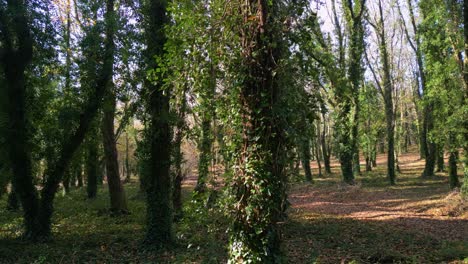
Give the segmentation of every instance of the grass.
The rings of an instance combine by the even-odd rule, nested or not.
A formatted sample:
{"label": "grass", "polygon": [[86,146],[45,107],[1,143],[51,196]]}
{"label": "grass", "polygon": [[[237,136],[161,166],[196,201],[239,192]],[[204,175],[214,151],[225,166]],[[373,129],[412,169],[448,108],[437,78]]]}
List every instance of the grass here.
{"label": "grass", "polygon": [[[283,249],[290,263],[468,263],[468,220],[466,216],[452,217],[441,214],[449,192],[447,176],[443,173],[429,179],[419,179],[420,168],[413,168],[410,161],[408,167],[402,166],[403,173],[398,175],[397,185],[389,186],[385,177],[384,166],[379,166],[375,171],[363,174],[357,178],[358,185],[351,188],[341,185],[337,167],[333,168],[333,174],[316,180],[313,185],[291,180],[289,219],[282,227]],[[184,218],[175,225],[174,235],[177,239],[175,244],[163,250],[154,250],[143,244],[145,221],[145,202],[138,193],[138,183],[125,184],[131,215],[112,217],[105,210],[108,206],[108,194],[106,188],[100,187],[97,200],[85,199],[85,189],[74,189],[67,197],[59,194],[56,199],[53,223],[54,240],[48,243],[32,244],[20,240],[22,219],[21,212],[6,211],[6,197],[0,198],[0,263],[226,263],[228,239],[227,235],[228,221],[222,213],[222,208],[206,208],[203,203],[191,201],[191,186],[184,187]]]}
{"label": "grass", "polygon": [[[153,250],[143,244],[145,216],[146,211],[144,200],[138,194],[137,184],[125,184],[131,215],[112,217],[105,210],[108,206],[108,191],[104,188],[100,188],[98,198],[94,200],[87,200],[84,189],[76,189],[66,196],[60,195],[56,198],[53,230],[54,238],[52,242],[35,244],[31,244],[20,240],[22,218],[20,212],[11,212],[6,210],[6,201],[5,196],[0,202],[0,263],[222,263],[226,257],[225,243],[219,241],[226,238],[223,228],[227,225],[217,210],[209,210],[189,202],[185,209],[185,218],[175,226],[176,244],[164,250]],[[184,189],[184,199],[189,200],[189,190]]]}

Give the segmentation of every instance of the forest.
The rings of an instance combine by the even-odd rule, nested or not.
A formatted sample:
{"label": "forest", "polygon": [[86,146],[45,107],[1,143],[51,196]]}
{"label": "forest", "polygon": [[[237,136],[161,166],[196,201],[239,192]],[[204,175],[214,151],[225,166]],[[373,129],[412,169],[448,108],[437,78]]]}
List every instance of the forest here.
{"label": "forest", "polygon": [[39,0],[0,0],[0,263],[370,263],[468,263],[468,26],[468,0]]}

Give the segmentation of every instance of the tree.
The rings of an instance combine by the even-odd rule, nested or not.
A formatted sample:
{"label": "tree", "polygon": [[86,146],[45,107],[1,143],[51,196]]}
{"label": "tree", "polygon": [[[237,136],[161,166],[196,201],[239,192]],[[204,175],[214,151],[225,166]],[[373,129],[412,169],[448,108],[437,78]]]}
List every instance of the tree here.
{"label": "tree", "polygon": [[[395,172],[395,119],[393,97],[393,92],[394,90],[392,80],[390,60],[389,56],[388,49],[385,21],[384,19],[382,1],[378,0],[378,17],[373,22],[369,21],[369,22],[375,30],[377,36],[382,70],[383,73],[380,81],[370,62],[369,65],[378,88],[384,99],[386,123],[387,145],[388,152],[387,159],[387,176],[391,185],[394,185],[396,177]],[[393,39],[389,40],[393,42]]]}
{"label": "tree", "polygon": [[171,92],[170,86],[166,86],[164,82],[164,64],[165,52],[164,48],[167,40],[165,33],[165,26],[168,24],[169,18],[167,14],[167,1],[163,0],[149,0],[144,2],[143,9],[146,48],[144,56],[147,70],[153,74],[146,79],[144,84],[148,101],[147,109],[149,117],[149,124],[146,142],[149,146],[148,166],[144,176],[147,205],[147,228],[145,241],[159,247],[167,246],[173,241],[172,227],[173,215],[171,194],[172,196],[172,181],[170,172],[171,156],[171,142],[172,138],[169,107]]}
{"label": "tree", "polygon": [[278,223],[282,218],[285,189],[284,167],[285,163],[282,139],[284,134],[277,114],[283,87],[280,79],[283,74],[280,64],[286,51],[282,26],[283,16],[280,10],[288,10],[287,6],[281,1],[249,1],[245,3],[241,1],[235,1],[235,9],[240,11],[240,16],[229,27],[238,39],[240,57],[237,64],[232,65],[230,70],[234,71],[239,81],[237,97],[240,113],[240,123],[238,128],[241,135],[231,188],[235,206],[232,213],[233,221],[230,233],[230,264],[241,261],[249,262],[276,263],[280,261],[280,239]]}
{"label": "tree", "polygon": [[[49,238],[51,234],[51,218],[53,211],[53,201],[65,171],[83,140],[90,124],[99,109],[109,77],[112,76],[112,27],[107,27],[102,67],[94,89],[87,100],[83,103],[76,127],[72,131],[62,142],[57,158],[45,168],[45,184],[41,191],[40,200],[33,182],[31,154],[26,146],[31,138],[27,125],[25,100],[29,97],[25,77],[25,71],[34,57],[32,53],[34,42],[32,37],[28,12],[41,16],[48,13],[41,10],[47,10],[47,2],[37,3],[31,6],[19,1],[10,1],[6,5],[0,4],[2,37],[5,43],[1,53],[4,72],[7,82],[8,96],[11,103],[9,107],[9,120],[15,120],[11,124],[9,139],[10,143],[9,155],[13,165],[13,183],[19,195],[24,210],[25,230],[24,236],[28,239],[35,240],[41,240]],[[50,20],[45,16],[43,23],[34,23],[35,26],[44,26],[45,30],[40,32],[54,33],[50,28]],[[11,42],[13,35],[18,41]],[[12,14],[16,19],[11,19]],[[114,3],[109,1],[109,5]]]}
{"label": "tree", "polygon": [[[354,184],[354,171],[359,173],[358,166],[358,120],[359,112],[358,101],[363,72],[362,61],[364,50],[364,36],[363,17],[366,9],[365,4],[366,0],[358,0],[354,1],[343,1],[343,10],[345,15],[346,27],[345,32],[342,28],[335,5],[335,1],[332,1],[333,17],[333,21],[338,48],[335,55],[333,51],[330,39],[326,39],[320,28],[316,13],[312,15],[308,24],[309,32],[303,31],[313,35],[310,37],[311,43],[303,47],[309,56],[320,64],[331,85],[333,92],[331,103],[333,107],[335,119],[334,136],[336,144],[336,151],[341,167],[343,181],[349,184]],[[347,50],[344,44],[345,34],[349,37],[349,44]]]}
{"label": "tree", "polygon": [[127,203],[124,188],[120,178],[118,156],[116,144],[117,142],[117,137],[114,124],[117,100],[117,90],[113,80],[115,60],[114,58],[117,52],[114,38],[117,34],[117,28],[118,24],[117,15],[114,9],[114,2],[106,2],[107,12],[107,25],[108,29],[112,30],[111,36],[112,36],[113,47],[112,54],[112,71],[107,82],[106,90],[106,95],[104,99],[101,129],[103,141],[105,163],[106,165],[106,174],[108,183],[110,198],[110,211],[115,214],[128,213]]}

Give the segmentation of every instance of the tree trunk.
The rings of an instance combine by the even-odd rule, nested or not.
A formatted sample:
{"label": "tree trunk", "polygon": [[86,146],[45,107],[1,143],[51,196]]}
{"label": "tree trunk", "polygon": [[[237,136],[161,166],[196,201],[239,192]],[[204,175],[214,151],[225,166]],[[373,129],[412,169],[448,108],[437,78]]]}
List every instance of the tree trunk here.
{"label": "tree trunk", "polygon": [[114,214],[128,213],[127,203],[123,186],[120,178],[118,160],[118,156],[114,128],[114,121],[116,102],[115,95],[113,89],[112,82],[109,82],[109,91],[105,100],[102,122],[102,128],[101,128],[103,139],[104,153],[106,168],[108,185],[110,197],[110,211]]}
{"label": "tree trunk", "polygon": [[[33,43],[28,22],[28,13],[26,4],[22,1],[9,1],[6,5],[5,19],[1,19],[2,28],[8,26],[16,37],[14,42],[9,37],[5,37],[2,47],[3,55],[0,59],[4,70],[8,100],[8,114],[9,124],[7,138],[9,159],[11,162],[13,176],[12,181],[14,188],[17,192],[23,208],[24,223],[25,231],[24,236],[28,239],[36,239],[35,232],[38,227],[39,202],[37,191],[33,183],[31,156],[29,148],[30,138],[26,113],[27,108],[26,103],[27,94],[25,72],[32,59]],[[9,18],[11,21],[12,25],[5,25],[2,23]],[[2,36],[8,32],[2,30]]]}
{"label": "tree trunk", "polygon": [[[389,180],[391,185],[395,185],[395,158],[394,139],[393,112],[393,108],[394,107],[390,108],[392,106],[386,106],[387,132],[388,147],[387,166],[387,176]],[[391,102],[387,103],[391,105]]]}
{"label": "tree trunk", "polygon": [[174,217],[176,220],[181,218],[183,214],[182,205],[182,183],[184,176],[182,169],[183,159],[183,155],[181,147],[184,134],[185,126],[186,126],[185,122],[187,99],[186,101],[187,86],[185,86],[183,92],[181,96],[181,101],[177,111],[178,117],[175,133],[173,148],[174,184],[173,195]]}
{"label": "tree trunk", "polygon": [[200,151],[198,167],[198,177],[197,184],[195,188],[195,192],[203,193],[206,188],[206,181],[209,175],[209,168],[211,157],[211,147],[212,143],[211,130],[211,117],[210,119],[211,114],[207,113],[202,113],[201,138],[199,150]]}
{"label": "tree trunk", "polygon": [[12,188],[9,194],[8,193],[7,204],[6,209],[10,211],[16,211],[20,209],[20,205],[18,199],[18,195],[13,186]]}
{"label": "tree trunk", "polygon": [[372,159],[370,155],[366,157],[366,171],[368,172],[372,171]]}
{"label": "tree trunk", "polygon": [[129,162],[129,141],[128,132],[125,132],[125,168],[125,176],[126,174],[125,182],[129,183],[131,179],[131,172]]}
{"label": "tree trunk", "polygon": [[436,148],[437,154],[436,152],[437,168],[437,172],[443,172],[445,170],[444,165],[444,146],[439,144]]}
{"label": "tree trunk", "polygon": [[372,159],[372,167],[375,167],[373,168],[377,167],[377,160],[376,162],[377,158],[377,152],[375,148],[372,154],[371,161]]}
{"label": "tree trunk", "polygon": [[[423,172],[422,175],[423,178],[430,177],[434,176],[435,165],[436,161],[436,145],[435,143],[428,140],[428,144],[426,150],[427,151],[425,155],[426,157],[425,167]],[[427,132],[432,131],[434,125],[433,123],[432,104],[431,104],[426,107],[426,108],[425,120],[424,121],[426,129]]]}
{"label": "tree trunk", "polygon": [[360,164],[359,147],[359,110],[360,112],[359,103],[359,82],[356,82],[355,86],[354,97],[355,111],[354,116],[354,120],[352,126],[352,135],[354,143],[353,148],[354,149],[353,154],[353,172],[356,176],[361,174]]}
{"label": "tree trunk", "polygon": [[322,113],[323,127],[323,132],[321,133],[320,142],[321,140],[322,151],[324,163],[325,171],[326,174],[331,174],[330,158],[330,154],[328,151],[328,147],[326,143],[326,124],[325,113]]}
{"label": "tree trunk", "polygon": [[453,189],[460,187],[460,183],[458,178],[457,171],[458,151],[451,151],[449,154],[449,180],[450,188]]}
{"label": "tree trunk", "polygon": [[[145,176],[147,207],[147,228],[145,241],[158,247],[164,247],[172,243],[173,239],[172,228],[173,217],[172,202],[172,181],[170,172],[171,156],[171,131],[169,106],[170,96],[170,92],[169,88],[163,90],[163,83],[159,81],[155,83],[146,79],[145,87],[149,95],[149,101],[148,110],[150,115],[149,134],[150,153],[149,154],[149,170]],[[148,70],[158,69],[161,65],[158,65],[154,58],[156,55],[162,57],[165,53],[164,48],[166,41],[166,37],[164,33],[164,29],[169,20],[167,16],[167,1],[157,0],[151,0],[146,3],[145,10],[146,21],[145,30],[145,39],[147,47],[145,54]]]}
{"label": "tree trunk", "polygon": [[315,147],[316,153],[316,158],[318,169],[318,177],[323,177],[322,171],[321,158],[320,147],[319,140],[317,137],[316,144],[316,149]]}
{"label": "tree trunk", "polygon": [[181,218],[182,214],[182,183],[184,176],[182,171],[183,153],[181,152],[181,148],[183,133],[184,119],[178,121],[178,123],[175,134],[174,143],[174,151],[173,155],[174,155],[173,159],[174,163],[174,180],[173,199],[174,213],[175,219]]}
{"label": "tree trunk", "polygon": [[71,174],[70,168],[65,171],[64,177],[62,182],[64,194],[69,194],[70,192],[70,183],[72,176],[72,172]]}
{"label": "tree trunk", "polygon": [[233,27],[240,37],[241,49],[241,58],[236,68],[238,74],[242,76],[238,98],[240,105],[242,140],[231,186],[231,192],[236,202],[232,216],[234,221],[231,227],[230,237],[231,245],[229,255],[229,262],[236,263],[276,263],[281,258],[280,245],[280,236],[278,222],[282,219],[286,196],[285,189],[285,152],[283,145],[283,133],[275,113],[276,108],[279,101],[280,87],[277,78],[283,73],[275,74],[284,51],[288,48],[283,47],[282,32],[283,25],[282,20],[278,19],[280,12],[280,6],[278,1],[271,2],[250,0],[246,2],[238,0],[240,15],[244,24]]}
{"label": "tree trunk", "polygon": [[98,158],[98,146],[97,133],[97,129],[93,126],[90,130],[88,134],[88,138],[86,146],[86,164],[87,186],[87,196],[89,199],[93,199],[96,197],[98,188],[97,188],[99,168],[98,170],[98,165],[99,161]]}
{"label": "tree trunk", "polygon": [[305,180],[312,183],[313,181],[310,163],[311,156],[310,153],[310,143],[309,139],[303,139],[300,147],[301,151],[301,160],[302,166],[304,170],[305,176]]}

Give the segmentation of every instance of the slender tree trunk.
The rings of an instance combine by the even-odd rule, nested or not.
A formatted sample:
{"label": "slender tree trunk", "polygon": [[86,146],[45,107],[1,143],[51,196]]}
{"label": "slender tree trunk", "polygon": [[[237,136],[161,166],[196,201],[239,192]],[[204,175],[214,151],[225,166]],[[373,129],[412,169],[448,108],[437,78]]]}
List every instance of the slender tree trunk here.
{"label": "slender tree trunk", "polygon": [[195,192],[203,193],[206,188],[206,182],[209,175],[209,169],[211,157],[211,147],[212,143],[211,130],[211,122],[210,113],[202,113],[201,138],[200,146],[199,149],[200,151],[198,167],[198,177],[197,184],[195,188]]}
{"label": "slender tree trunk", "polygon": [[181,147],[183,135],[183,127],[184,119],[178,121],[178,123],[175,134],[173,147],[174,146],[174,178],[173,201],[174,211],[174,215],[176,219],[180,218],[182,215],[182,183],[184,176],[182,170],[183,154],[181,151]]}
{"label": "slender tree trunk", "polygon": [[129,141],[128,132],[126,132],[125,135],[125,171],[126,177],[125,182],[129,183],[131,179],[131,171],[129,163]]}
{"label": "slender tree trunk", "polygon": [[310,143],[309,139],[303,139],[300,147],[301,151],[301,160],[302,166],[304,170],[305,176],[305,180],[308,182],[313,182],[312,174],[311,170],[310,161],[311,157],[310,148]]}
{"label": "slender tree trunk", "polygon": [[318,169],[318,177],[323,177],[322,171],[321,158],[320,147],[319,140],[317,137],[316,144],[316,158]]}
{"label": "slender tree trunk", "polygon": [[96,197],[98,188],[97,188],[99,168],[98,167],[99,160],[98,155],[98,146],[97,133],[97,129],[93,126],[90,130],[88,134],[88,138],[86,146],[86,164],[87,186],[87,196],[90,200]]}
{"label": "slender tree trunk", "polygon": [[18,200],[18,194],[15,190],[13,186],[12,188],[9,194],[8,193],[7,204],[6,209],[10,211],[16,211],[20,209],[20,204]]}
{"label": "slender tree trunk", "polygon": [[77,185],[79,188],[83,187],[83,182],[82,167],[80,166],[78,170],[76,175],[77,181]]}
{"label": "slender tree trunk", "polygon": [[437,150],[436,156],[437,164],[437,172],[443,172],[445,170],[444,165],[444,146],[440,144],[436,146]]}
{"label": "slender tree trunk", "polygon": [[359,144],[359,110],[360,112],[359,103],[359,82],[356,82],[355,87],[356,91],[354,93],[354,101],[355,107],[354,120],[352,126],[352,135],[354,143],[353,150],[354,148],[353,159],[353,171],[355,175],[360,175],[361,173],[360,165]]}
{"label": "slender tree trunk", "polygon": [[[436,145],[435,143],[428,140],[428,144],[426,150],[427,151],[425,155],[426,157],[425,167],[423,172],[422,175],[423,178],[427,177],[431,177],[434,176],[435,165],[436,161]],[[426,113],[424,122],[427,131],[431,131],[433,129],[434,125],[433,123],[432,104],[426,107]]]}
{"label": "slender tree trunk", "polygon": [[372,153],[372,159],[371,157],[372,163],[372,167],[375,167],[373,168],[377,167],[377,160],[376,162],[377,158],[377,155],[376,146],[374,150]]}
{"label": "slender tree trunk", "polygon": [[108,185],[110,197],[110,209],[112,213],[117,214],[126,213],[128,212],[127,203],[123,186],[120,177],[119,171],[118,156],[114,128],[114,120],[116,104],[116,101],[111,80],[108,87],[109,91],[105,101],[102,122],[102,126],[101,130],[103,139],[104,153],[106,168]]}
{"label": "slender tree trunk", "polygon": [[184,134],[185,125],[186,106],[187,102],[186,97],[187,87],[185,87],[181,97],[181,101],[177,111],[178,113],[178,118],[175,133],[173,147],[174,180],[173,199],[174,213],[174,217],[176,220],[182,217],[183,212],[182,207],[182,183],[184,176],[182,169],[183,161],[183,155],[181,147]]}
{"label": "slender tree trunk", "polygon": [[460,187],[460,184],[457,173],[457,172],[458,151],[459,150],[454,151],[450,151],[449,154],[449,180],[450,188],[453,189]]}
{"label": "slender tree trunk", "polygon": [[367,156],[366,157],[366,171],[368,172],[372,171],[372,160],[371,155]]}
{"label": "slender tree trunk", "polygon": [[324,163],[325,171],[326,174],[331,174],[330,157],[330,153],[328,152],[328,148],[326,140],[326,124],[325,113],[322,113],[323,127],[323,132],[321,133],[320,142],[321,140],[322,151]]}
{"label": "slender tree trunk", "polygon": [[71,174],[70,168],[65,171],[64,178],[62,182],[64,194],[69,194],[70,192],[70,183],[72,176],[72,172]]}
{"label": "slender tree trunk", "polygon": [[379,20],[378,24],[373,26],[376,31],[377,36],[379,40],[379,50],[383,72],[382,84],[381,85],[374,71],[372,70],[375,79],[379,89],[383,96],[384,101],[386,124],[387,150],[387,176],[391,185],[394,185],[396,176],[395,171],[395,120],[393,98],[393,90],[394,90],[390,72],[391,68],[389,58],[387,43],[387,38],[385,30],[385,22],[383,12],[382,1],[380,0],[378,2]]}
{"label": "slender tree trunk", "polygon": [[214,117],[214,110],[213,101],[215,93],[216,85],[216,77],[215,68],[212,61],[210,64],[210,73],[209,77],[208,86],[205,93],[203,93],[202,103],[202,116],[201,135],[200,152],[198,170],[199,174],[197,184],[195,191],[200,192],[204,192],[206,188],[206,182],[209,175],[209,169],[210,163],[212,159],[212,153],[211,153],[213,138],[211,127],[211,124]]}

